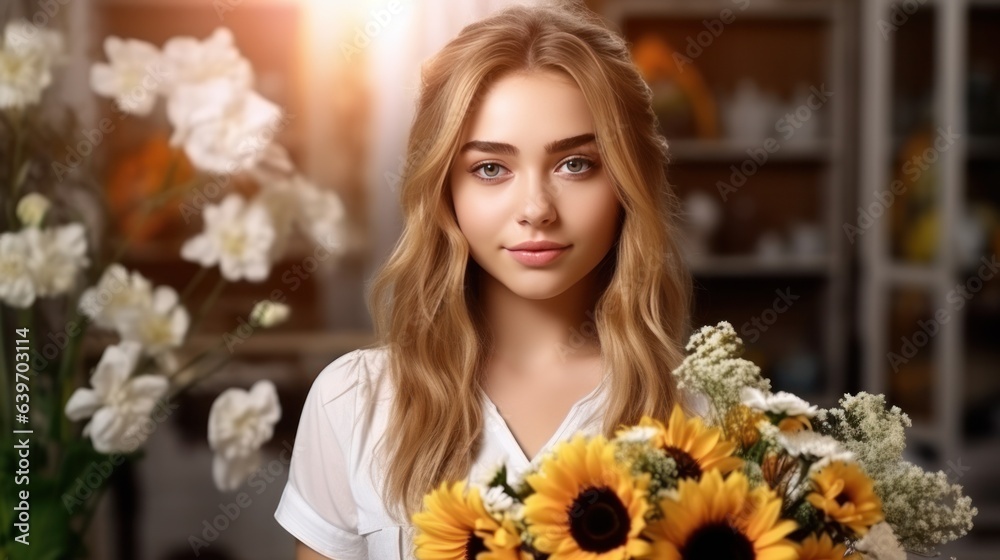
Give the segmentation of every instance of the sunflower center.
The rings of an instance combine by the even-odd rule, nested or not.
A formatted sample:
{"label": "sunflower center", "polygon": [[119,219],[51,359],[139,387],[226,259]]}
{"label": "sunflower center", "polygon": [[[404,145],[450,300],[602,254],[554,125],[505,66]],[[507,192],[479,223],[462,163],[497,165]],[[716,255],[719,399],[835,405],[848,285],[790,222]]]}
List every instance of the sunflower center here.
{"label": "sunflower center", "polygon": [[615,492],[606,487],[590,488],[578,495],[569,511],[570,519],[570,533],[583,551],[602,553],[626,545],[630,527],[630,517],[627,509]]}
{"label": "sunflower center", "polygon": [[726,523],[716,523],[700,527],[692,534],[683,548],[681,556],[682,560],[717,560],[721,559],[734,560],[754,560],[756,555],[752,544],[744,534]]}
{"label": "sunflower center", "polygon": [[488,551],[483,539],[472,533],[470,535],[466,545],[465,560],[476,560],[477,556],[480,552],[484,552]]}
{"label": "sunflower center", "polygon": [[663,449],[668,456],[674,459],[678,473],[678,478],[689,478],[697,480],[700,479],[702,472],[701,468],[697,461],[688,453],[678,448],[670,446]]}
{"label": "sunflower center", "polygon": [[843,506],[851,501],[849,494],[845,491],[839,494],[834,498],[839,506]]}

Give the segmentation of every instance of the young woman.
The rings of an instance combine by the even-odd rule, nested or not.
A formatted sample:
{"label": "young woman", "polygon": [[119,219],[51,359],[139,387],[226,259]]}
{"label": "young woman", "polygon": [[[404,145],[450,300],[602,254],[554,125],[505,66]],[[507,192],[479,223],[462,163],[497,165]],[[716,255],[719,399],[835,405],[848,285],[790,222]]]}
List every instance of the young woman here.
{"label": "young woman", "polygon": [[413,558],[411,515],[420,509],[422,496],[444,480],[474,479],[478,470],[505,460],[515,474],[535,463],[559,441],[577,432],[612,434],[620,424],[637,422],[644,413],[665,419],[679,396],[670,372],[680,363],[689,329],[690,277],[679,256],[674,220],[677,203],[665,177],[666,143],[658,133],[648,88],[631,61],[626,43],[582,7],[513,7],[468,26],[422,68],[422,88],[408,146],[409,157],[401,188],[404,230],[395,250],[374,280],[368,297],[379,344],[349,352],[326,367],[314,382],[301,415],[287,486],[274,516],[298,540],[297,558],[372,559],[379,560]]}

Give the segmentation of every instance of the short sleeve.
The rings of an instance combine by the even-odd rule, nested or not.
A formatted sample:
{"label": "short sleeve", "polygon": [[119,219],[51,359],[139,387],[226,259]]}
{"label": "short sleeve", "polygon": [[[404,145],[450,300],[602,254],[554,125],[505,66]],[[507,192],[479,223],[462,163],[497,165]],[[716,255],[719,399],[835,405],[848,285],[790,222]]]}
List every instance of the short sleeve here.
{"label": "short sleeve", "polygon": [[281,526],[293,536],[314,550],[335,560],[363,560],[367,558],[366,541],[358,533],[358,513],[350,482],[350,455],[359,373],[356,360],[358,349],[342,356],[327,366],[312,384],[301,413],[289,468],[289,477],[274,516]]}

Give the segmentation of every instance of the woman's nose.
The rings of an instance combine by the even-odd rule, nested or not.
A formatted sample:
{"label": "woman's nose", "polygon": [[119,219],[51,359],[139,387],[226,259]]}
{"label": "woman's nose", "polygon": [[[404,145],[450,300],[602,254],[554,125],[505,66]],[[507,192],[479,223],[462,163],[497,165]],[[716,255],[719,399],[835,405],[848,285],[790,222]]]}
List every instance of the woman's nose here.
{"label": "woman's nose", "polygon": [[555,193],[550,182],[543,176],[531,174],[525,179],[527,183],[523,191],[523,198],[519,221],[526,222],[536,225],[547,224],[554,220],[556,216]]}

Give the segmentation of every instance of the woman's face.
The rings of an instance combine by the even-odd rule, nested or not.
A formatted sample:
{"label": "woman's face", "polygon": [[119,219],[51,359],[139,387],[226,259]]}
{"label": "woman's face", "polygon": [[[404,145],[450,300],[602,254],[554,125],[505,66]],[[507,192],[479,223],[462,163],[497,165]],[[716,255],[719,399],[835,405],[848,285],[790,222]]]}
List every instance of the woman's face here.
{"label": "woman's face", "polygon": [[[599,154],[592,116],[579,87],[570,78],[552,71],[502,77],[484,93],[479,106],[466,123],[460,150],[450,169],[451,191],[458,224],[469,243],[472,258],[486,272],[514,293],[529,299],[546,299],[560,294],[590,273],[614,245],[620,206]],[[567,248],[548,254],[556,257],[545,262],[545,254],[513,251],[514,246],[531,241],[550,241]]]}

